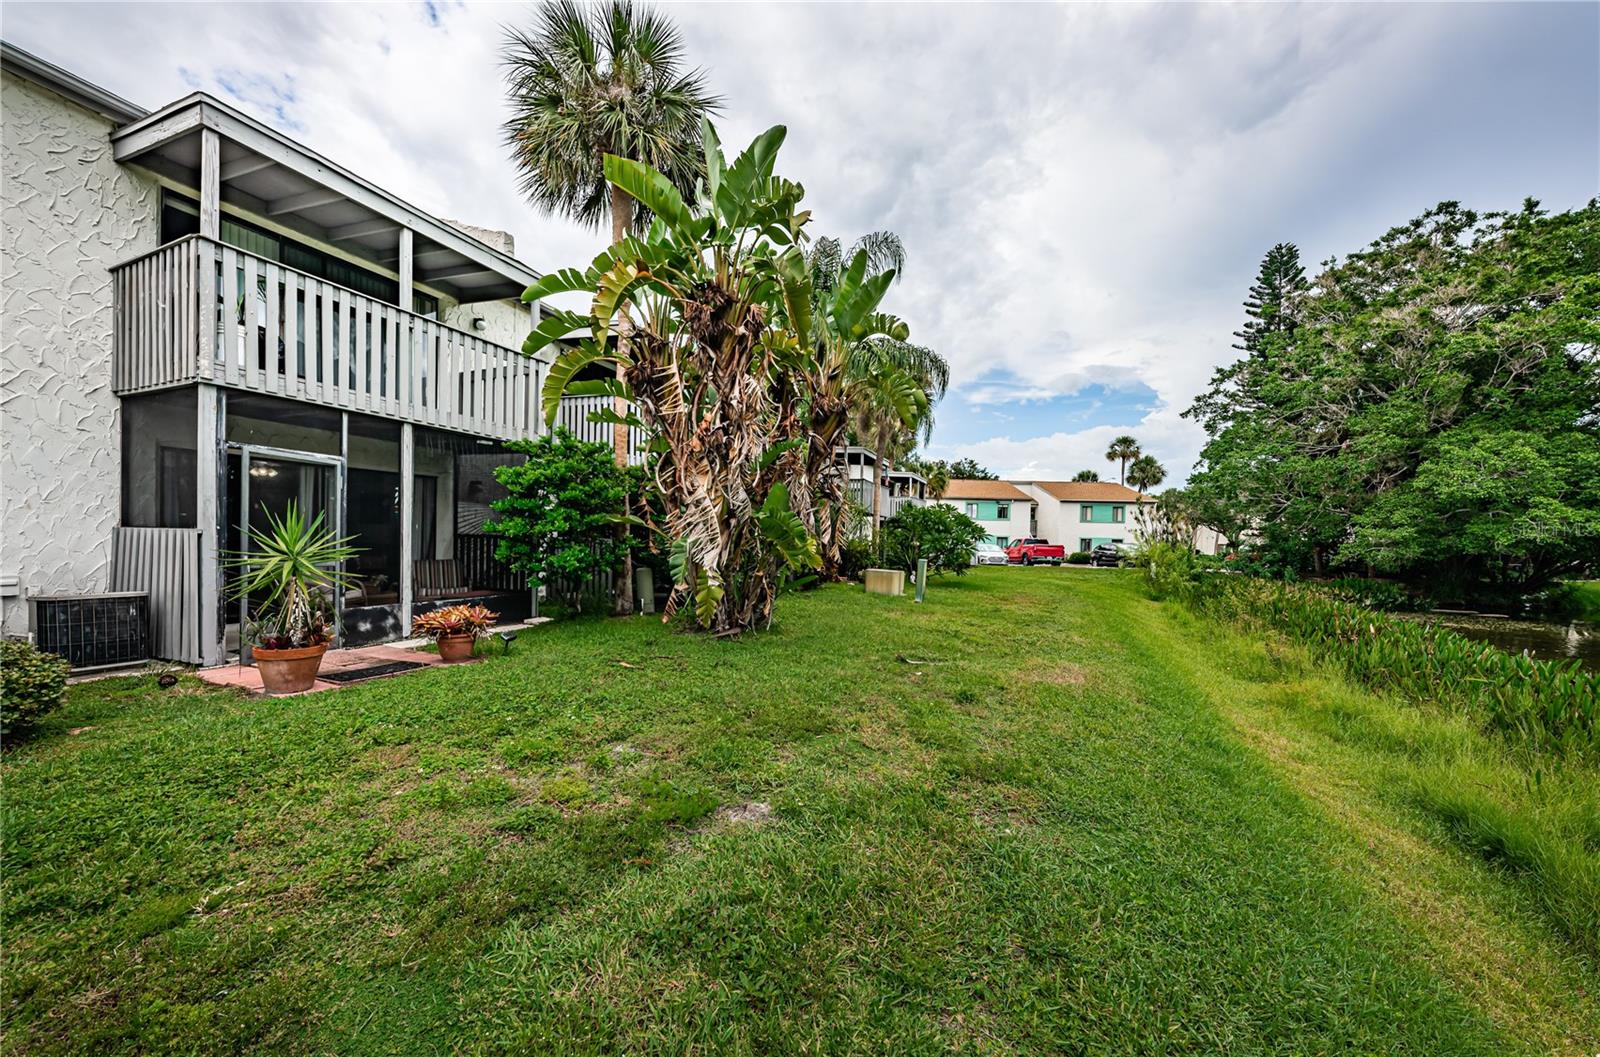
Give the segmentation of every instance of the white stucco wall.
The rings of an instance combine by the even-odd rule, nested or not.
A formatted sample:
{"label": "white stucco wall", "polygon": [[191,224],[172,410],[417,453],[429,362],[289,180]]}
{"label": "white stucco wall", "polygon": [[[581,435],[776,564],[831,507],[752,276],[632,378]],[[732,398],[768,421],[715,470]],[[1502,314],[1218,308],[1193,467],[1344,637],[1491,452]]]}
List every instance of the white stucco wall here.
{"label": "white stucco wall", "polygon": [[26,595],[102,591],[108,587],[113,529],[118,520],[120,468],[118,402],[111,390],[112,299],[109,266],[157,247],[157,185],[113,162],[109,121],[25,80],[6,73],[0,80],[0,151],[3,199],[0,205],[0,512],[0,577],[17,576],[23,597],[5,599],[0,621],[7,635],[27,631]]}
{"label": "white stucco wall", "polygon": [[[441,322],[519,352],[533,328],[530,307],[517,300],[505,300],[456,304],[442,297],[439,312]],[[476,331],[472,325],[473,318],[483,318],[486,329]],[[548,358],[548,351],[540,358]]]}

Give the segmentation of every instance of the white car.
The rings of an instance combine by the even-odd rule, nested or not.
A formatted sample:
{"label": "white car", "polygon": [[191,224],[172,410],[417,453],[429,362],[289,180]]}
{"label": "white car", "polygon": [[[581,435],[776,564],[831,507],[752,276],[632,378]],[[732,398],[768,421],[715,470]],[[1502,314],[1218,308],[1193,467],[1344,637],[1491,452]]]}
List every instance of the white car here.
{"label": "white car", "polygon": [[996,544],[987,542],[980,542],[976,547],[972,564],[977,565],[1008,565],[1009,561],[1006,552]]}

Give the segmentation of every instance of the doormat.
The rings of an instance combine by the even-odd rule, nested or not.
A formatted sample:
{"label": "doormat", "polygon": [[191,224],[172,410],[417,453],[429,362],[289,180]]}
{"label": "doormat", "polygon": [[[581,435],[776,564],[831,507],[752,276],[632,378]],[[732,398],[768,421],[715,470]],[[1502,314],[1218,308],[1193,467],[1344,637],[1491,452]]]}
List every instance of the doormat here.
{"label": "doormat", "polygon": [[392,661],[360,668],[324,671],[318,674],[317,679],[340,683],[347,683],[376,678],[417,668],[428,667],[427,663],[414,661]]}

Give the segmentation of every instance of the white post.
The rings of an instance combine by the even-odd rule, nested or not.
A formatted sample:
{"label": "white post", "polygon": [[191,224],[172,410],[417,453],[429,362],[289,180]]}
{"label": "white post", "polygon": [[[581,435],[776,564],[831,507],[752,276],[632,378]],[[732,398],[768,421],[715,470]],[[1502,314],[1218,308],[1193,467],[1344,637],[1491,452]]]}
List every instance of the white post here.
{"label": "white post", "polygon": [[220,607],[221,579],[219,537],[219,523],[223,515],[219,495],[222,466],[219,461],[222,435],[220,390],[215,386],[202,383],[197,386],[196,483],[197,493],[197,526],[199,530],[199,650],[202,664],[206,666],[222,664],[225,650]]}
{"label": "white post", "polygon": [[204,127],[201,131],[200,172],[200,236],[217,241],[220,237],[220,139],[216,131]]}
{"label": "white post", "polygon": [[402,227],[399,232],[398,265],[398,282],[399,290],[397,302],[399,308],[408,312],[413,310],[414,256],[413,252],[414,238],[411,228]]}
{"label": "white post", "polygon": [[412,423],[402,423],[400,452],[401,500],[400,508],[401,528],[400,594],[402,634],[409,637],[413,613],[414,562],[413,555],[414,453],[414,431]]}

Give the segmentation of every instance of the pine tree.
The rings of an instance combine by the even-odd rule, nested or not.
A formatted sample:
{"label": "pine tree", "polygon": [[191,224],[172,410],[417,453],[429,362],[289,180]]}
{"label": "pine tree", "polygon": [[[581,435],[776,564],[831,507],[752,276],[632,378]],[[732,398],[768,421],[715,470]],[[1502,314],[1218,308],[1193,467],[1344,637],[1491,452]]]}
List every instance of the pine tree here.
{"label": "pine tree", "polygon": [[1233,347],[1241,351],[1255,353],[1260,351],[1266,336],[1273,333],[1293,331],[1297,325],[1295,299],[1309,288],[1296,246],[1291,243],[1279,243],[1268,251],[1262,261],[1256,282],[1251,287],[1244,308],[1249,319],[1241,330],[1233,335],[1240,340]]}

